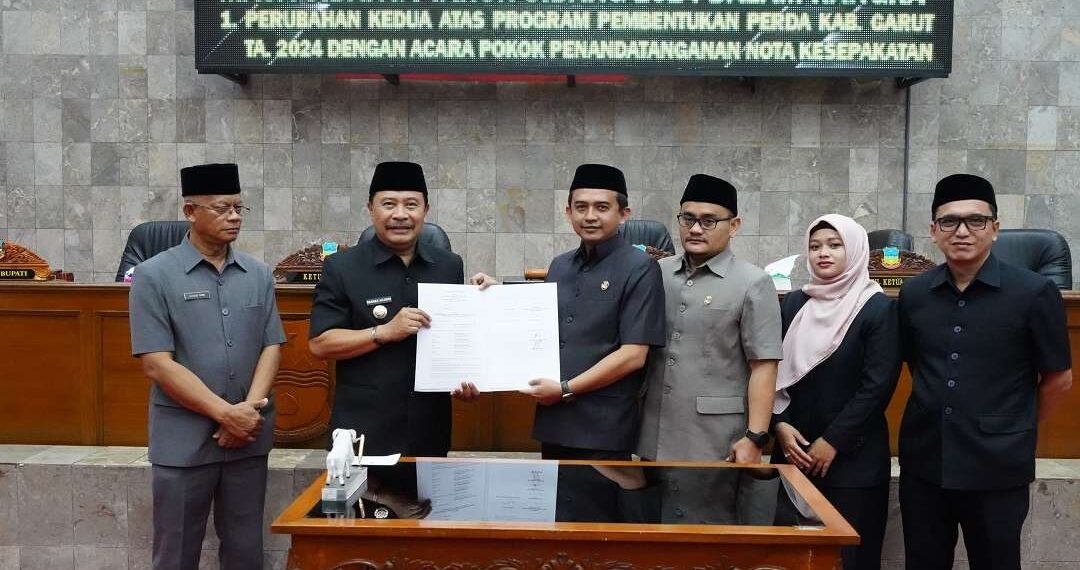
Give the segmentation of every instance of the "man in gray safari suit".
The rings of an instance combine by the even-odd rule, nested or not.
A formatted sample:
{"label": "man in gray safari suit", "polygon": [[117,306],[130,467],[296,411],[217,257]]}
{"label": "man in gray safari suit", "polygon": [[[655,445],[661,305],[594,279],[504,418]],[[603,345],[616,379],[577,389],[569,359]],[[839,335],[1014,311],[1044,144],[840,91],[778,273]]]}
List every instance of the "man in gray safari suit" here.
{"label": "man in gray safari suit", "polygon": [[197,570],[211,505],[220,541],[219,558],[221,570],[254,570],[263,568],[263,514],[268,455],[273,443],[274,409],[270,393],[285,338],[276,306],[272,274],[266,265],[232,247],[247,208],[242,205],[236,164],[208,164],[181,169],[183,212],[191,226],[183,242],[137,266],[129,296],[132,354],[140,358],[143,372],[152,380],[149,411],[149,460],[152,465],[154,570]]}

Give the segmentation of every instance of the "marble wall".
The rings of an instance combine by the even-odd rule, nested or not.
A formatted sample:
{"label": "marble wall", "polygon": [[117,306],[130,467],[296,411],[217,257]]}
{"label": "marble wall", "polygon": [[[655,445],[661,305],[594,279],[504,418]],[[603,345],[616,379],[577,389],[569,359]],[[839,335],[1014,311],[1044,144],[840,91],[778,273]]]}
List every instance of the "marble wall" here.
{"label": "marble wall", "polygon": [[[741,256],[763,264],[797,250],[805,224],[817,214],[834,211],[852,215],[869,229],[901,227],[903,208],[905,95],[889,80],[634,78],[620,84],[489,84],[341,80],[333,76],[262,75],[243,87],[216,76],[199,76],[193,69],[193,0],[0,0],[0,236],[25,244],[83,280],[111,281],[127,231],[141,221],[178,217],[177,169],[208,160],[240,163],[246,201],[253,208],[239,245],[272,264],[305,244],[326,239],[351,242],[366,225],[366,190],[373,165],[384,159],[410,159],[424,164],[432,190],[430,219],[447,229],[468,270],[519,276],[525,267],[540,267],[577,241],[561,215],[574,166],[586,160],[613,163],[626,171],[636,216],[672,222],[681,188],[691,173],[706,172],[729,178],[739,186],[744,227],[734,246]],[[1080,2],[1069,0],[957,0],[953,77],[928,81],[912,88],[909,217],[908,229],[918,237],[920,252],[935,254],[927,238],[930,196],[935,179],[958,170],[984,174],[997,186],[1004,227],[1052,227],[1080,245]]]}

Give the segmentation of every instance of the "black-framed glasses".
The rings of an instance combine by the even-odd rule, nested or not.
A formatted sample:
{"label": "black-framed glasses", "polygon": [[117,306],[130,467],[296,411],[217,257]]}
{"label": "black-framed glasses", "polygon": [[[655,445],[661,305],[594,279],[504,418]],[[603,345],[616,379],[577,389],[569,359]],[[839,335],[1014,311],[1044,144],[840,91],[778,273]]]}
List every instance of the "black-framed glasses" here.
{"label": "black-framed glasses", "polygon": [[703,230],[710,230],[715,228],[718,223],[732,220],[736,216],[731,216],[724,218],[706,217],[702,218],[698,218],[692,215],[684,213],[680,213],[676,217],[680,225],[685,228],[692,228],[695,224],[699,224]]}
{"label": "black-framed glasses", "polygon": [[996,219],[996,217],[976,214],[964,217],[952,216],[943,216],[934,220],[940,230],[947,232],[951,232],[956,231],[962,222],[970,231],[980,231],[985,229],[988,223]]}
{"label": "black-framed glasses", "polygon": [[215,207],[211,206],[207,206],[192,202],[188,202],[195,207],[207,209],[213,212],[220,217],[226,216],[235,211],[238,216],[242,217],[251,211],[251,208],[242,205],[224,206],[219,206]]}

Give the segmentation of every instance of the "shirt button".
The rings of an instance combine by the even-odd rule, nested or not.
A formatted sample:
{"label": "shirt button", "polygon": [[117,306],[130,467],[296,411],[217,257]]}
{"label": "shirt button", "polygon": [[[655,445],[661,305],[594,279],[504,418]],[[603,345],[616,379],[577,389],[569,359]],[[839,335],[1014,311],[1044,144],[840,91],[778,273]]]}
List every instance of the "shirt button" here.
{"label": "shirt button", "polygon": [[964,300],[959,300],[957,304],[958,306],[962,308],[965,307],[966,303],[966,301]]}
{"label": "shirt button", "polygon": [[681,333],[677,331],[673,333],[672,338],[675,340],[679,340],[681,337]]}
{"label": "shirt button", "polygon": [[958,360],[959,356],[959,354],[955,352],[954,352],[950,354],[950,359],[954,361]]}
{"label": "shirt button", "polygon": [[228,347],[233,347],[234,344],[232,340],[230,338],[226,343]]}
{"label": "shirt button", "polygon": [[572,316],[568,316],[566,319],[566,323],[571,323],[574,321],[574,317]]}
{"label": "shirt button", "polygon": [[406,283],[412,283],[413,281],[414,280],[410,277],[406,277],[405,280]]}
{"label": "shirt button", "polygon": [[229,310],[228,308],[224,308],[223,310],[222,308],[221,314],[224,316],[228,316],[229,314]]}
{"label": "shirt button", "polygon": [[686,286],[688,287],[692,287],[694,283],[692,279],[688,280],[687,279]]}
{"label": "shirt button", "polygon": [[950,415],[954,412],[953,411],[952,407],[948,406],[944,408],[944,412],[946,415]]}
{"label": "shirt button", "polygon": [[680,312],[685,312],[686,310],[686,305],[684,304],[680,304],[679,309]]}
{"label": "shirt button", "polygon": [[672,390],[672,387],[669,385],[665,385],[663,389],[663,393],[666,394],[670,394]]}
{"label": "shirt button", "polygon": [[959,325],[957,325],[953,327],[953,332],[959,334],[961,331],[962,333],[962,327]]}
{"label": "shirt button", "polygon": [[218,278],[217,283],[219,286],[223,286],[224,282],[223,279]]}
{"label": "shirt button", "polygon": [[589,272],[591,268],[590,266],[587,266],[582,269],[583,272]]}
{"label": "shirt button", "polygon": [[677,517],[682,517],[684,514],[681,508],[677,507],[674,510],[675,513]]}
{"label": "shirt button", "polygon": [[667,360],[667,364],[669,367],[674,366],[676,362],[675,358],[672,357]]}
{"label": "shirt button", "polygon": [[950,388],[954,388],[956,385],[956,380],[952,379],[949,379],[947,382],[947,386]]}
{"label": "shirt button", "polygon": [[235,372],[230,371],[229,373],[229,377],[230,379],[234,379],[235,377]]}

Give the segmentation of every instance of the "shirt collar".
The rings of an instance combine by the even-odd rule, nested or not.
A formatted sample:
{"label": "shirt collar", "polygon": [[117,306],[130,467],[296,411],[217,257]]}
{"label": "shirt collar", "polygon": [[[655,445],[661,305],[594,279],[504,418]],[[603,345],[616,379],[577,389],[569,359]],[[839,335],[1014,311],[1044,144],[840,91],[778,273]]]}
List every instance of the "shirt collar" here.
{"label": "shirt collar", "polygon": [[[978,271],[973,281],[979,281],[988,286],[996,288],[1000,288],[1000,262],[992,252],[991,252]],[[935,268],[939,272],[933,276],[931,283],[931,288],[938,288],[946,283],[953,284],[954,280],[946,262]]]}
{"label": "shirt collar", "polygon": [[[368,242],[373,251],[373,260],[376,265],[384,263],[397,256],[377,235],[373,235]],[[418,240],[415,247],[415,252],[414,259],[419,258],[428,263],[432,263],[434,259],[430,248],[433,247]]]}
{"label": "shirt collar", "polygon": [[582,241],[574,257],[579,259],[583,262],[591,262],[595,263],[601,261],[617,249],[626,243],[619,234],[615,234],[610,238],[596,245],[593,251],[593,255],[589,257],[587,248]]}
{"label": "shirt collar", "polygon": [[[189,273],[202,262],[206,261],[202,254],[193,245],[190,240],[190,234],[186,234],[178,249],[178,253],[185,273]],[[234,249],[231,244],[227,246],[227,252],[224,267],[234,264],[246,273],[247,269],[239,256],[236,256]]]}
{"label": "shirt collar", "polygon": [[[734,254],[729,246],[708,260],[703,266],[708,268],[711,272],[720,277],[724,277],[731,267],[734,261]],[[688,257],[684,253],[682,263],[676,266],[673,272],[678,273],[688,271],[691,267]]]}

